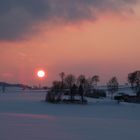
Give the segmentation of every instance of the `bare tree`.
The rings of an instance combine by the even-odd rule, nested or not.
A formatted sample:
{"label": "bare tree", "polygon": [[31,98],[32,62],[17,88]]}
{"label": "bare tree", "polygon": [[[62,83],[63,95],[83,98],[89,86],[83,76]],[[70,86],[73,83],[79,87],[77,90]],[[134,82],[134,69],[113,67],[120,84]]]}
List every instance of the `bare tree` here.
{"label": "bare tree", "polygon": [[99,76],[98,75],[94,75],[92,78],[93,85],[96,86],[97,86],[97,84],[100,80],[99,81]]}
{"label": "bare tree", "polygon": [[61,79],[61,84],[63,90],[64,87],[64,82],[65,74],[66,73],[63,72],[59,73],[59,75]]}
{"label": "bare tree", "polygon": [[64,80],[66,85],[67,85],[68,88],[71,88],[72,86],[76,81],[76,77],[74,75],[70,74],[68,74],[65,78]]}
{"label": "bare tree", "polygon": [[128,81],[131,85],[132,90],[134,88],[135,78],[135,74],[133,73],[129,73],[128,76]]}
{"label": "bare tree", "polygon": [[87,91],[88,92],[89,81],[91,80],[88,81],[85,76],[86,75],[79,75],[78,79],[77,77],[77,82],[79,86],[79,94],[81,97],[82,105],[84,101],[84,95]]}
{"label": "bare tree", "polygon": [[132,73],[129,73],[128,76],[128,81],[131,85],[131,88],[135,90],[137,92],[139,92],[140,88],[140,71],[136,71]]}
{"label": "bare tree", "polygon": [[93,82],[91,77],[88,77],[85,82],[85,93],[87,94],[91,92],[91,87],[92,89]]}
{"label": "bare tree", "polygon": [[118,91],[119,85],[118,81],[116,77],[112,77],[107,84],[107,87],[110,94],[111,92],[111,98],[113,98],[113,94],[117,91]]}
{"label": "bare tree", "polygon": [[86,83],[86,79],[85,75],[79,75],[78,79],[77,77],[77,82],[80,86],[80,84],[84,86],[85,86]]}
{"label": "bare tree", "polygon": [[70,89],[70,92],[71,102],[73,98],[72,87],[75,83],[76,81],[76,77],[74,75],[70,74],[65,77],[65,82],[66,86]]}
{"label": "bare tree", "polygon": [[53,81],[52,85],[53,83],[52,88],[52,89],[57,95],[57,91],[58,93],[61,88],[61,82],[59,81]]}

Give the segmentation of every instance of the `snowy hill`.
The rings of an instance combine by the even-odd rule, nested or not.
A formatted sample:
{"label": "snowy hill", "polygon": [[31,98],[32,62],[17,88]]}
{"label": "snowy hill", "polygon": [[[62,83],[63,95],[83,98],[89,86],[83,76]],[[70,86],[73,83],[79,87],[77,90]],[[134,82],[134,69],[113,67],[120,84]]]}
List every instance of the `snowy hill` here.
{"label": "snowy hill", "polygon": [[125,103],[117,104],[116,102],[109,99],[88,99],[89,103],[87,105],[61,104],[52,104],[44,102],[45,96],[45,91],[40,91],[36,92],[27,90],[15,92],[9,90],[4,94],[0,92],[0,140],[104,140],[140,140],[140,134],[139,132],[140,128],[140,104],[129,104]]}

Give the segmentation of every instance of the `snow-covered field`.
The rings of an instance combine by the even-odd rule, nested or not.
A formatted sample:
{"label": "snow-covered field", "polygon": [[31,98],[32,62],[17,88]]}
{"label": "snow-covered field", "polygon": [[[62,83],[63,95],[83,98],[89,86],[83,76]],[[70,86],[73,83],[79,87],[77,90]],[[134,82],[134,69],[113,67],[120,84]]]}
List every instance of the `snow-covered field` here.
{"label": "snow-covered field", "polygon": [[60,104],[52,104],[44,102],[45,96],[45,92],[16,91],[10,91],[10,90],[4,94],[0,92],[0,140],[140,140],[140,104],[130,104],[124,103],[118,104],[114,101],[107,99],[102,99],[98,100],[92,99],[88,99],[89,101],[88,105]]}

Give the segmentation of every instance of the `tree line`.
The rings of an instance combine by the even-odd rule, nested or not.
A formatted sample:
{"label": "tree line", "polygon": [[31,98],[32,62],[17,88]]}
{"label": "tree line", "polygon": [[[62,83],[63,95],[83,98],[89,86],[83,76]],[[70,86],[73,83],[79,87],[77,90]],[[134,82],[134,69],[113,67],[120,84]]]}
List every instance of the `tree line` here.
{"label": "tree line", "polygon": [[[51,89],[51,94],[47,94],[51,96],[53,95],[52,93],[53,91],[54,95],[52,98],[54,99],[56,95],[59,97],[58,100],[61,100],[61,94],[59,96],[58,93],[61,93],[68,92],[66,93],[70,96],[70,100],[71,102],[75,100],[74,97],[76,95],[80,95],[81,97],[81,101],[84,102],[84,95],[90,95],[88,94],[92,91],[95,93],[99,92],[99,90],[97,90],[97,86],[100,81],[100,79],[99,75],[94,75],[90,77],[87,78],[84,74],[83,76],[82,74],[77,77],[75,75],[71,74],[67,74],[67,76],[64,72],[60,72],[62,73],[59,73],[60,79],[59,81],[53,81]],[[131,87],[136,93],[138,96],[140,93],[140,71],[135,71],[133,72],[128,74],[127,80]],[[115,76],[111,78],[110,79],[106,84],[107,88],[109,94],[110,92],[111,98],[113,98],[113,94],[118,91],[119,87],[119,83],[117,77]],[[47,98],[49,98],[48,96]],[[101,90],[100,91],[101,93]]]}

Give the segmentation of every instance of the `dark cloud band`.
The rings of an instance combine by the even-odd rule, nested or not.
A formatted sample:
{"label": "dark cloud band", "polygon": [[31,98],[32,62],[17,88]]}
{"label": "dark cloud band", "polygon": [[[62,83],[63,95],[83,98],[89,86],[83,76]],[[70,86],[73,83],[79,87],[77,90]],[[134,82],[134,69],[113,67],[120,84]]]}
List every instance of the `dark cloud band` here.
{"label": "dark cloud band", "polygon": [[136,3],[136,0],[0,0],[0,40],[17,40],[21,39],[29,33],[33,32],[33,28],[32,27],[37,25],[38,23],[43,22],[49,22],[55,19],[59,21],[68,23],[70,22],[74,22],[86,20],[94,20],[98,18],[98,14],[101,14],[105,12],[116,12],[120,13],[126,10],[128,10],[132,8],[131,6]]}

